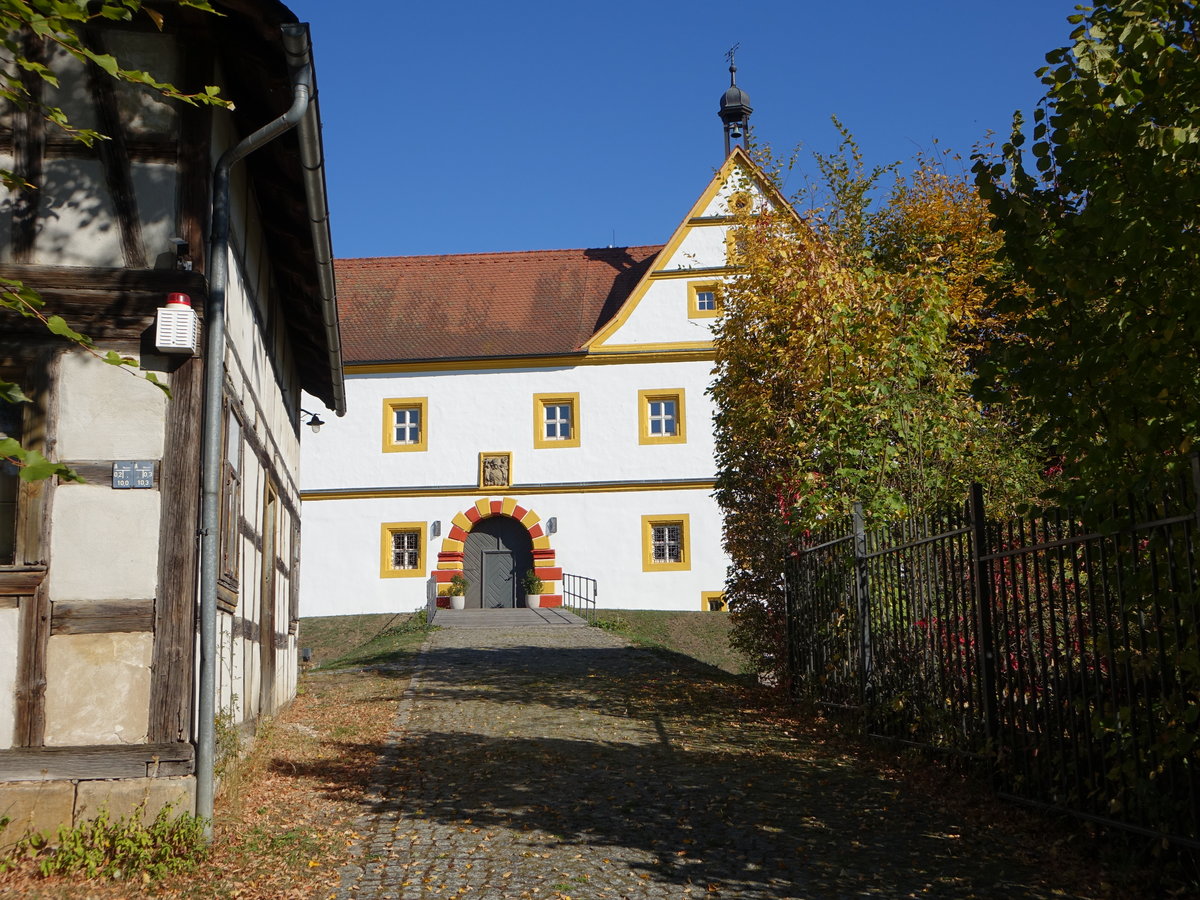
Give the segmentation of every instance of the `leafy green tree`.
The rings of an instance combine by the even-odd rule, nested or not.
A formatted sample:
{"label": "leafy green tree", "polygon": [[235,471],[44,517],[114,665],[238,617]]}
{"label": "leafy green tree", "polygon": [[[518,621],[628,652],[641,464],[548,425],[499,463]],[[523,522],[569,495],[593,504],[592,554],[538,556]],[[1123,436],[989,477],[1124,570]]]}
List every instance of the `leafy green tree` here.
{"label": "leafy green tree", "polygon": [[[117,80],[150,88],[166,97],[191,104],[231,106],[220,97],[217,86],[206,86],[202,92],[189,94],[140,70],[123,66],[113,55],[96,51],[86,39],[86,28],[100,23],[132,20],[136,14],[144,14],[161,30],[163,14],[137,0],[0,0],[0,99],[12,108],[35,111],[53,125],[88,146],[108,137],[94,130],[74,127],[64,111],[32,88],[37,82],[58,89],[59,77],[47,63],[48,51],[57,48],[84,64],[95,66]],[[87,336],[75,330],[59,316],[46,314],[40,294],[20,281],[0,278],[0,308],[40,320],[50,332],[73,342],[105,362],[134,371],[138,360],[110,351],[101,353]],[[24,481],[56,476],[78,479],[70,469],[21,446],[15,438],[0,433],[0,458],[16,464]],[[0,378],[0,402],[14,404],[30,401],[18,384]],[[30,187],[16,172],[0,168],[0,184],[11,190]],[[207,0],[179,0],[177,5],[215,12]],[[152,372],[144,376],[166,391]]]}
{"label": "leafy green tree", "polygon": [[1014,291],[1012,281],[993,282],[989,289],[999,309],[1009,317],[1014,331],[980,372],[979,395],[990,404],[1005,404],[1008,415],[1032,422],[1040,442],[1061,456],[1066,475],[1059,483],[1067,501],[1081,500],[1103,482],[1122,488],[1179,463],[1200,439],[1200,47],[1197,43],[1197,8],[1194,0],[1116,0],[1071,17],[1071,45],[1047,54],[1048,65],[1038,72],[1048,94],[1032,114],[1031,144],[1026,144],[1023,119],[1016,115],[1011,139],[996,153],[975,158],[976,181],[1004,241],[999,254],[1023,288]]}
{"label": "leafy green tree", "polygon": [[877,210],[872,202],[880,179],[895,167],[865,172],[857,146],[846,132],[840,153],[818,159],[826,188],[801,216],[789,208],[742,216],[736,224],[740,271],[723,289],[723,313],[716,330],[717,375],[711,390],[716,405],[717,497],[725,516],[725,543],[733,562],[727,586],[737,645],[769,668],[781,661],[781,597],[778,590],[786,549],[808,533],[842,521],[860,501],[870,522],[882,522],[964,499],[970,481],[984,479],[997,506],[1012,505],[1037,493],[1038,468],[1020,435],[973,399],[969,390],[982,335],[996,327],[975,281],[987,273],[997,278],[996,241],[980,198],[963,176],[950,175],[939,156],[923,155],[910,176],[898,176]]}

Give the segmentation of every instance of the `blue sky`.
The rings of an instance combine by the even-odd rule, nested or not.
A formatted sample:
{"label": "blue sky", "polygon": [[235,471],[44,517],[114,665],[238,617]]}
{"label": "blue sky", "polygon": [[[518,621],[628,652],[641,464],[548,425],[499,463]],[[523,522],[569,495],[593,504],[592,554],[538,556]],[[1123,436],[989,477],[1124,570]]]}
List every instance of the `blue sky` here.
{"label": "blue sky", "polygon": [[1067,44],[1074,3],[1061,0],[917,0],[913,2],[790,0],[606,2],[400,2],[396,0],[286,0],[299,17],[313,26],[335,252],[340,257],[480,252],[662,243],[684,216],[723,158],[723,137],[716,106],[729,81],[724,53],[737,42],[738,83],[750,94],[756,137],[781,152],[803,144],[800,168],[789,188],[814,169],[811,151],[830,152],[839,142],[829,117],[836,114],[854,132],[870,164],[906,160],[935,141],[965,155],[991,131],[1003,139],[1016,109],[1028,112],[1044,93],[1034,74],[1047,51]]}

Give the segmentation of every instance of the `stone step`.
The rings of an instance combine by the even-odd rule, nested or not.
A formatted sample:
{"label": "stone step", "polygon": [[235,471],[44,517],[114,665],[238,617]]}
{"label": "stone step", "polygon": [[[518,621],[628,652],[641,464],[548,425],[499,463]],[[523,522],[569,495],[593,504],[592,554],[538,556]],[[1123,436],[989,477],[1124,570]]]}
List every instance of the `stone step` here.
{"label": "stone step", "polygon": [[584,620],[561,608],[533,609],[521,608],[482,609],[437,609],[432,624],[442,627],[469,628],[515,628],[548,626],[561,627],[581,627],[587,624]]}

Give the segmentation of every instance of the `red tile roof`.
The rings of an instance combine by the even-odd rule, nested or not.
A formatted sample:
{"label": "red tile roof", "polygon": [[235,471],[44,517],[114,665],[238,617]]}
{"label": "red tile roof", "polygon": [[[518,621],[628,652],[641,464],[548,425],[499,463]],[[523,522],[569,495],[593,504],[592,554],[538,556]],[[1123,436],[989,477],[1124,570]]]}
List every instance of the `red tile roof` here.
{"label": "red tile roof", "polygon": [[663,247],[659,246],[429,256],[338,259],[335,263],[344,362],[349,363],[458,359],[570,353],[577,350],[614,315]]}

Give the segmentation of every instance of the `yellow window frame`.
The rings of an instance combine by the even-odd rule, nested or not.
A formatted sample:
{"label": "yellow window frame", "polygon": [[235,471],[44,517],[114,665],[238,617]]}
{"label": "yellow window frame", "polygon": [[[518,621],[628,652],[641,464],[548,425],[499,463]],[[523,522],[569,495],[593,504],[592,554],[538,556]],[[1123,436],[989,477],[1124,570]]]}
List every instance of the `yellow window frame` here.
{"label": "yellow window frame", "polygon": [[[693,319],[700,318],[714,318],[719,316],[722,310],[722,306],[718,290],[718,282],[689,282],[687,286],[688,290],[688,317]],[[699,308],[699,296],[700,292],[713,292],[716,304],[715,308],[711,310],[703,310]]]}
{"label": "yellow window frame", "polygon": [[[382,452],[418,452],[427,450],[429,429],[428,414],[428,397],[411,397],[409,398],[392,398],[384,399],[382,420],[383,426]],[[396,411],[418,409],[420,421],[418,442],[413,443],[401,443],[395,441],[395,415]]]}
{"label": "yellow window frame", "polygon": [[[681,388],[639,390],[638,395],[639,421],[639,444],[673,444],[686,443],[685,389]],[[676,409],[676,433],[669,435],[653,435],[650,431],[650,402],[663,400],[674,400]]]}
{"label": "yellow window frame", "polygon": [[717,611],[722,612],[728,612],[728,604],[724,596],[724,591],[701,591],[701,610],[709,612]]}
{"label": "yellow window frame", "polygon": [[[428,528],[426,522],[394,522],[381,524],[381,559],[380,578],[426,577],[427,535]],[[394,568],[392,552],[393,543],[392,536],[398,533],[415,533],[417,537],[418,561],[415,569]]]}
{"label": "yellow window frame", "polygon": [[744,262],[745,239],[739,240],[741,233],[740,229],[746,227],[741,225],[732,225],[726,228],[725,238],[726,252],[726,264],[730,267],[741,266]]}
{"label": "yellow window frame", "polygon": [[[542,393],[533,395],[533,446],[537,449],[575,448],[580,446],[580,420],[579,393]],[[571,423],[570,437],[566,439],[552,439],[545,437],[545,412],[548,406],[564,406],[570,407]]]}
{"label": "yellow window frame", "polygon": [[[691,569],[690,537],[690,514],[668,515],[645,515],[641,517],[643,568],[644,572],[685,571]],[[679,562],[655,562],[653,555],[653,531],[656,526],[672,526],[680,526],[681,558]]]}

